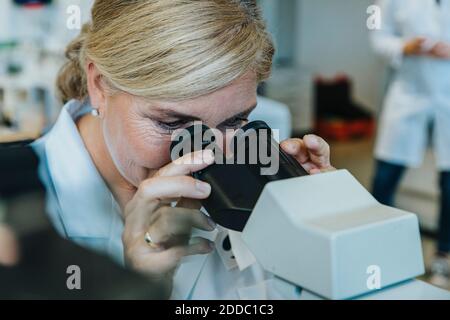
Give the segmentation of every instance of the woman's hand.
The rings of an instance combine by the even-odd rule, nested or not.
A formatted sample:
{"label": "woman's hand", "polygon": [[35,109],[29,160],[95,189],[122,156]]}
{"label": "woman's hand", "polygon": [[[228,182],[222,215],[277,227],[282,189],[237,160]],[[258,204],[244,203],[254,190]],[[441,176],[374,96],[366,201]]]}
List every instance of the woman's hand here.
{"label": "woman's hand", "polygon": [[[189,154],[175,161],[160,169],[157,174],[146,180],[141,184],[133,199],[127,205],[125,209],[125,227],[123,235],[123,239],[126,262],[129,266],[153,279],[167,281],[168,290],[171,290],[173,273],[183,257],[193,255],[210,253],[213,249],[213,243],[206,239],[198,237],[190,242],[192,227],[208,231],[214,231],[215,225],[210,218],[201,212],[196,204],[188,199],[204,199],[208,197],[211,191],[210,185],[193,178],[189,174],[203,169],[214,162],[214,156],[210,150]],[[185,207],[181,207],[179,202],[175,208],[170,204],[181,199]],[[151,237],[152,244],[146,241],[146,233]]]}
{"label": "woman's hand", "polygon": [[302,139],[290,139],[280,143],[283,150],[294,157],[304,168],[310,174],[316,174],[318,173],[336,170],[330,163],[330,147],[323,139],[315,135],[307,135]]}

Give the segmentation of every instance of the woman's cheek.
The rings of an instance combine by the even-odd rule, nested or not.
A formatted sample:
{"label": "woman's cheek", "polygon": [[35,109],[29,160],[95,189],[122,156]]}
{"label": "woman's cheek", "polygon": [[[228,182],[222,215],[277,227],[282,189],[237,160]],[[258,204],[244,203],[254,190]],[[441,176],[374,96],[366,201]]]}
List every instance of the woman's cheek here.
{"label": "woman's cheek", "polygon": [[138,186],[142,180],[146,178],[152,162],[152,154],[155,154],[150,147],[151,143],[147,142],[148,138],[143,138],[143,134],[144,130],[138,130],[139,126],[133,126],[134,121],[126,120],[128,121],[116,121],[116,119],[106,119],[104,126],[104,135],[106,144],[113,161],[120,174],[128,181],[135,186]]}
{"label": "woman's cheek", "polygon": [[162,167],[166,165],[171,161],[170,156],[170,140],[169,143],[165,144],[151,142],[147,143],[141,143],[136,146],[135,152],[133,158],[135,164],[150,170],[158,170]]}
{"label": "woman's cheek", "polygon": [[124,134],[125,140],[122,147],[124,151],[122,152],[123,160],[135,175],[138,171],[140,180],[139,182],[148,177],[148,174],[152,171],[158,170],[162,167],[170,162],[170,137],[161,136],[160,134],[148,128],[141,127],[141,131],[138,126],[129,131],[129,134]]}

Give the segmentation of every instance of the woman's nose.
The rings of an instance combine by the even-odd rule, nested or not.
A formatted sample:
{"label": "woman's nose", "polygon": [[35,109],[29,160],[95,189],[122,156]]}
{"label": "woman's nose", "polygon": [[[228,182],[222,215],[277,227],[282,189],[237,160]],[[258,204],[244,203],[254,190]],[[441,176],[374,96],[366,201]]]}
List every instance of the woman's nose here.
{"label": "woman's nose", "polygon": [[233,138],[236,132],[236,130],[232,130],[231,129],[227,130],[223,137],[223,142],[224,148],[223,146],[224,154],[227,156],[225,157],[229,157],[232,155],[233,151],[231,147],[232,141]]}

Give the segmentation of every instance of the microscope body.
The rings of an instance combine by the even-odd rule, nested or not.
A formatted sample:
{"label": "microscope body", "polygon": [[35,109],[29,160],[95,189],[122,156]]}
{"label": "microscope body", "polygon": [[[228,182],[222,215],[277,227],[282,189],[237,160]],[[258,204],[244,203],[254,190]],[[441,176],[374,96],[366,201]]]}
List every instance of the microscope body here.
{"label": "microscope body", "polygon": [[380,204],[372,196],[347,170],[341,170],[312,176],[288,179],[267,184],[252,213],[242,234],[243,240],[261,265],[267,270],[280,277],[328,299],[345,299],[358,297],[416,277],[424,273],[424,268],[418,220],[414,214]]}
{"label": "microscope body", "polygon": [[[369,293],[423,274],[424,269],[417,215],[379,204],[372,196],[348,171],[343,170],[310,176],[292,157],[283,152],[271,134],[264,136],[261,130],[271,129],[263,122],[253,122],[244,127],[234,138],[233,153],[236,161],[237,149],[244,150],[243,162],[214,164],[199,172],[192,174],[198,179],[208,182],[212,188],[211,196],[202,202],[212,219],[223,227],[240,232],[244,243],[264,269],[279,277],[328,299],[346,299]],[[181,136],[174,141],[171,148],[173,158],[174,150],[188,142],[188,147],[183,147],[184,153],[209,148],[214,139],[204,133],[210,128],[193,126],[187,130],[188,135]],[[266,168],[259,157],[251,164],[249,148],[256,142],[265,141],[270,155],[275,157],[279,163],[277,171],[262,174]],[[196,138],[200,143],[192,143]],[[257,137],[251,142],[251,137]]]}
{"label": "microscope body", "polygon": [[[191,152],[201,149],[210,149],[215,151],[216,162],[205,169],[194,173],[193,176],[198,179],[209,183],[212,188],[211,195],[201,203],[216,223],[226,228],[241,232],[244,228],[266,184],[272,181],[284,180],[289,178],[309,175],[294,158],[283,151],[273,136],[271,128],[265,123],[261,121],[256,121],[250,123],[239,130],[235,135],[229,148],[233,150],[228,157],[216,144],[216,138],[207,126],[192,126],[176,138],[171,147],[171,158],[175,159],[185,154],[187,149]],[[275,168],[268,167],[273,163],[268,163],[268,159],[278,162]]]}

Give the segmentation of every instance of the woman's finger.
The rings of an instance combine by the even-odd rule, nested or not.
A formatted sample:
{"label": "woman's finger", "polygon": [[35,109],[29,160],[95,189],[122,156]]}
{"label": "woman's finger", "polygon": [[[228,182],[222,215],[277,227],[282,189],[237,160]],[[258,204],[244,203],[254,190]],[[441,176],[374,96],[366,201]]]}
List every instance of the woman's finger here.
{"label": "woman's finger", "polygon": [[144,181],[138,189],[137,196],[144,200],[152,201],[156,199],[177,199],[181,198],[204,199],[208,197],[211,191],[211,187],[208,183],[201,181],[189,176],[162,176]]}
{"label": "woman's finger", "polygon": [[158,171],[155,176],[175,176],[188,175],[206,168],[210,165],[214,163],[215,159],[212,150],[202,150],[185,155],[174,161],[165,166]]}
{"label": "woman's finger", "polygon": [[311,175],[333,171],[337,170],[336,169],[330,165],[330,166],[323,168],[325,167],[320,167],[315,164],[316,163],[311,162],[308,162],[302,165],[305,169]]}
{"label": "woman's finger", "polygon": [[215,223],[208,217],[199,210],[195,210],[182,208],[162,207],[155,213],[154,218],[149,227],[148,232],[152,239],[157,244],[165,244],[171,242],[171,239],[185,236],[189,236],[191,234],[192,228],[196,228],[207,231],[213,231],[216,227]]}
{"label": "woman's finger", "polygon": [[303,141],[306,147],[310,153],[315,155],[318,156],[325,156],[329,157],[330,153],[330,148],[328,144],[325,140],[318,136],[314,135],[310,134],[312,135],[308,135],[304,136]]}
{"label": "woman's finger", "polygon": [[295,139],[289,139],[281,143],[281,147],[282,147],[284,151],[293,156],[298,162],[302,164],[307,162],[309,160],[309,156],[308,151],[305,146],[302,140],[297,138],[293,138]]}
{"label": "woman's finger", "polygon": [[168,267],[179,264],[184,257],[194,255],[211,253],[214,249],[214,243],[204,238],[199,237],[195,237],[191,239],[190,244],[183,246],[179,246],[173,247],[161,252],[157,253],[156,255],[158,259],[162,263],[167,264]]}
{"label": "woman's finger", "polygon": [[152,248],[146,243],[140,243],[139,249],[133,248],[133,250],[126,255],[129,257],[137,256],[133,261],[127,260],[127,263],[131,265],[134,269],[155,277],[160,277],[165,274],[179,264],[184,257],[192,255],[203,254],[208,254],[214,250],[214,243],[206,239],[199,237],[193,237],[190,242],[183,245],[179,245],[171,247],[166,250],[156,250]]}
{"label": "woman's finger", "polygon": [[311,161],[317,165],[322,168],[326,168],[330,166],[330,148],[328,144],[321,138],[317,136],[313,135],[308,135],[303,138],[303,141],[307,149],[310,156]]}
{"label": "woman's finger", "polygon": [[313,170],[320,170],[317,165],[312,162],[307,162],[303,164],[302,163],[302,167],[310,174],[311,174]]}
{"label": "woman's finger", "polygon": [[184,208],[193,209],[199,210],[202,206],[202,204],[200,200],[184,198],[180,198],[182,199],[179,199],[176,205],[176,207],[180,207]]}
{"label": "woman's finger", "polygon": [[173,200],[182,198],[203,199],[207,198],[211,192],[211,188],[209,184],[200,181],[188,176],[174,177],[160,177],[148,179],[141,184],[135,196],[130,202],[125,209],[126,231],[130,234],[138,235],[146,232],[155,211],[159,208],[167,203],[167,199]]}
{"label": "woman's finger", "polygon": [[327,143],[321,138],[314,135],[306,135],[303,140],[298,138],[286,140],[282,144],[283,149],[288,153],[293,156],[303,165],[311,161],[316,164],[321,166],[325,165],[326,166],[329,161],[329,148]]}
{"label": "woman's finger", "polygon": [[284,151],[293,156],[303,167],[308,173],[313,174],[334,170],[330,163],[330,149],[328,144],[320,137],[313,135],[306,135],[303,140],[301,139],[291,139],[284,141],[281,145]]}

